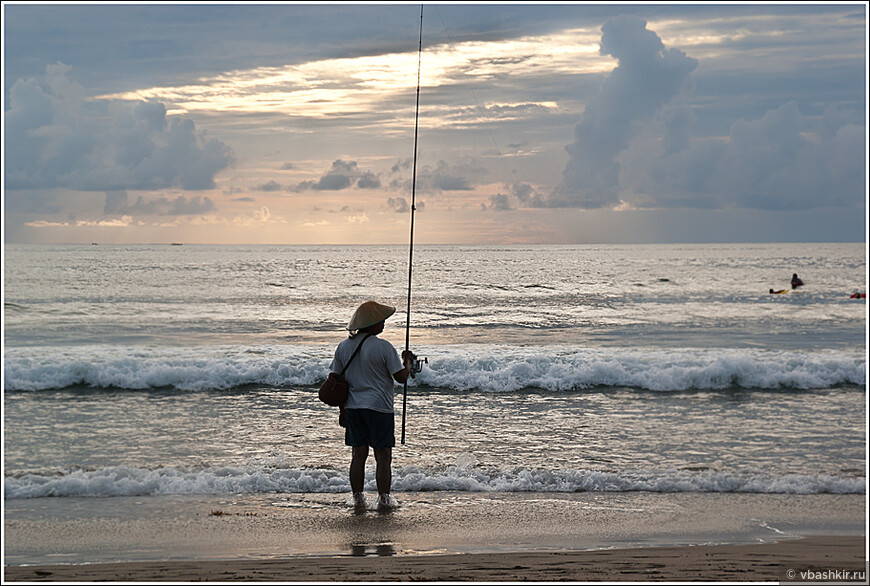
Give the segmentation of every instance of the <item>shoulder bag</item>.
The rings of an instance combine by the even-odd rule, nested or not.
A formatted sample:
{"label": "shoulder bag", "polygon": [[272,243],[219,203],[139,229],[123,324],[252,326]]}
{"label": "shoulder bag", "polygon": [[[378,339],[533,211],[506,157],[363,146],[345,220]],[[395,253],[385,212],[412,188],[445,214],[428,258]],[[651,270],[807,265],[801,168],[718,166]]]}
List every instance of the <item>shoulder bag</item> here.
{"label": "shoulder bag", "polygon": [[319,399],[326,404],[332,406],[343,406],[346,402],[348,397],[349,387],[344,375],[351,363],[359,352],[363,344],[370,335],[368,333],[364,339],[360,342],[349,360],[342,370],[340,374],[330,372],[327,378],[320,387],[319,392]]}

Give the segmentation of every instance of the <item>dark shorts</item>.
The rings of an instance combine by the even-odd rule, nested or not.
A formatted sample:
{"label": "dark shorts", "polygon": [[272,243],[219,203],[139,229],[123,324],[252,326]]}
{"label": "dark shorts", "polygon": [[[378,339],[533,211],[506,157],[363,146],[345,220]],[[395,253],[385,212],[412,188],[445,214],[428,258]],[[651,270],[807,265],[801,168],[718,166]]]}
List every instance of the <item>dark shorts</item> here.
{"label": "dark shorts", "polygon": [[345,433],[345,441],[346,445],[355,447],[360,446],[368,446],[377,449],[395,446],[394,419],[394,414],[381,412],[368,409],[355,409],[347,408],[346,413],[347,419]]}

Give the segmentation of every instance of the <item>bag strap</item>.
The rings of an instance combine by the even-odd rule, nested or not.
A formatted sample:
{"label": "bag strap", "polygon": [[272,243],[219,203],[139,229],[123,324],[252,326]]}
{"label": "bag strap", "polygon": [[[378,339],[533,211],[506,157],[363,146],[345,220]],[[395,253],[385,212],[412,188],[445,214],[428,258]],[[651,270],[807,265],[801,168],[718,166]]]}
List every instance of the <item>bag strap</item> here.
{"label": "bag strap", "polygon": [[363,344],[366,340],[371,334],[367,334],[363,339],[358,345],[350,358],[347,363],[342,370],[340,374],[343,377],[346,371],[352,362],[359,352]]}

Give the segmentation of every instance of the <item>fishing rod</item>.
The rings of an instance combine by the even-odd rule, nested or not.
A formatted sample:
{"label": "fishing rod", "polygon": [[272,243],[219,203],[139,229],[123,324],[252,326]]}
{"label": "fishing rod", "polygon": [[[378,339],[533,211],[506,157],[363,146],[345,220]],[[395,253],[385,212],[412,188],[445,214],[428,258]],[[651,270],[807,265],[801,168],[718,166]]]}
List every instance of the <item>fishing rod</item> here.
{"label": "fishing rod", "polygon": [[[406,324],[405,350],[410,351],[410,320],[411,304],[413,257],[413,243],[415,210],[417,153],[419,116],[422,43],[423,23],[423,5],[421,5],[420,18],[420,26],[418,50],[418,64],[416,94],[416,99],[412,180],[409,254],[408,277],[408,286]],[[402,409],[401,444],[405,445],[408,383],[406,379],[404,383]],[[422,370],[422,364],[416,359],[411,370],[411,375]]]}

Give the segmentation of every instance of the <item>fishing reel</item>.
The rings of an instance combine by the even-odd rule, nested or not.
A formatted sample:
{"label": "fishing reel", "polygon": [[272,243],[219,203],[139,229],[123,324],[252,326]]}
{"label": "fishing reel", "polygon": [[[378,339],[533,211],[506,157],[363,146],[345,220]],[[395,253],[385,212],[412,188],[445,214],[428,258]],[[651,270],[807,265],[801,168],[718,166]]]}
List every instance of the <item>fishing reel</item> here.
{"label": "fishing reel", "polygon": [[410,373],[412,378],[415,378],[415,374],[421,372],[424,364],[428,364],[428,359],[429,358],[425,357],[421,359],[419,358],[415,358],[411,366]]}

